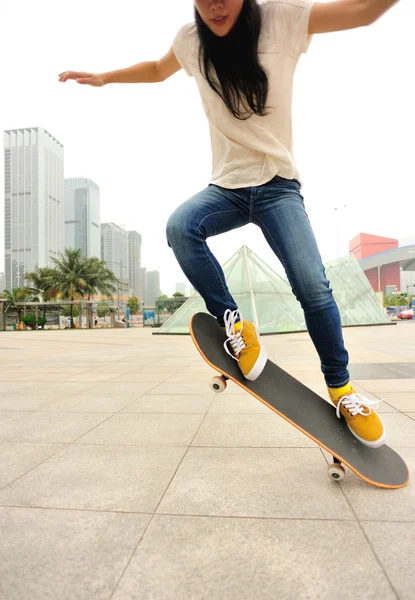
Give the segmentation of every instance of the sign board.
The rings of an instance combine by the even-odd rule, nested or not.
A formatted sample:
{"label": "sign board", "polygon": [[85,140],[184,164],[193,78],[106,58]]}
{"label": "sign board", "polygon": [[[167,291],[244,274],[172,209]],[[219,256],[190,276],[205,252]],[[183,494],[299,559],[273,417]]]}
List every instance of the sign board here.
{"label": "sign board", "polygon": [[155,312],[154,309],[152,310],[144,310],[144,326],[150,326],[154,325],[155,316]]}

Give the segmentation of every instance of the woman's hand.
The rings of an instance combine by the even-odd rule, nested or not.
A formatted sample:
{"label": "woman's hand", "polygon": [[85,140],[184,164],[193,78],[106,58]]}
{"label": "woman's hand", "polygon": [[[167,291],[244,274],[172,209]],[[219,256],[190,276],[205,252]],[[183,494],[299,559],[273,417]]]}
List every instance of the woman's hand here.
{"label": "woman's hand", "polygon": [[74,80],[78,83],[84,85],[90,85],[94,87],[101,87],[105,85],[105,81],[103,75],[91,73],[84,72],[70,71],[65,71],[59,75],[59,82],[65,82],[68,80]]}

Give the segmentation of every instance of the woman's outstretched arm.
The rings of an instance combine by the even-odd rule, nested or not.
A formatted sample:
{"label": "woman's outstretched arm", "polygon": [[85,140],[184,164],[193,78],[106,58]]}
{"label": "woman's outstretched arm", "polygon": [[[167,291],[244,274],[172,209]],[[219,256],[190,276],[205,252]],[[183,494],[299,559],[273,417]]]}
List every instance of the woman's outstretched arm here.
{"label": "woman's outstretched arm", "polygon": [[388,9],[397,4],[399,0],[334,0],[328,3],[317,2],[312,6],[310,14],[308,33],[313,34],[323,33],[346,30],[360,27],[370,25],[385,13]]}
{"label": "woman's outstretched arm", "polygon": [[78,84],[90,85],[96,87],[101,87],[110,83],[154,83],[164,81],[182,68],[178,61],[172,49],[170,49],[168,53],[158,61],[143,62],[124,69],[117,70],[99,74],[80,71],[65,71],[59,75],[59,81],[64,82],[68,80],[75,80]]}

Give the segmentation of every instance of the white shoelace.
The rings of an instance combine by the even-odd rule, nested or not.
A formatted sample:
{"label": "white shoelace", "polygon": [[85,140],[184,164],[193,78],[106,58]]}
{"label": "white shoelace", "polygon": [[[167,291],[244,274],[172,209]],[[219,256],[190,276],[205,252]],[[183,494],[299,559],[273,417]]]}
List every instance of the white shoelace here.
{"label": "white shoelace", "polygon": [[[240,353],[246,346],[241,334],[243,329],[243,321],[241,312],[238,310],[232,311],[229,309],[225,311],[224,318],[224,322],[226,330],[228,337],[224,343],[224,347],[227,353],[233,358],[238,361],[239,360],[237,357]],[[235,333],[235,325],[238,320],[241,322],[241,330]],[[236,356],[233,355],[229,350],[228,346],[228,342],[229,342]]]}
{"label": "white shoelace", "polygon": [[[349,412],[353,416],[360,414],[364,416],[369,416],[373,410],[377,409],[379,405],[379,401],[371,400],[357,393],[353,393],[347,396],[343,396],[338,403],[336,409],[336,414],[339,419],[341,417],[340,410],[342,404]],[[365,407],[367,408],[369,412],[365,412]]]}

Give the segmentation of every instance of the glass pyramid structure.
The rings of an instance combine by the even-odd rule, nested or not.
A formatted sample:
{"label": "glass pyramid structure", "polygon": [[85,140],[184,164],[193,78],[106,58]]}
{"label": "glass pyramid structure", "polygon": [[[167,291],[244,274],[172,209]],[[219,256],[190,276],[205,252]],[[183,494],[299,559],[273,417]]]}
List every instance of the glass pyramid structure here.
{"label": "glass pyramid structure", "polygon": [[[287,280],[276,273],[248,248],[244,246],[224,264],[223,269],[230,292],[242,312],[243,318],[256,324],[261,334],[270,334],[306,331],[306,326],[303,311],[295,297]],[[354,256],[350,255],[326,265],[326,271],[341,313],[343,326],[348,326],[390,323],[361,267]],[[197,312],[208,312],[200,295],[196,292],[169,319],[156,333],[157,335],[168,334],[188,334],[190,317]]]}

